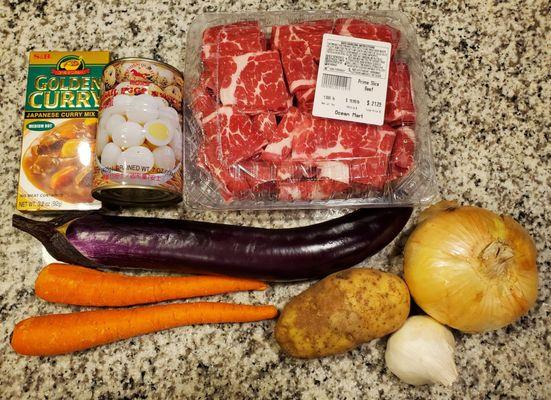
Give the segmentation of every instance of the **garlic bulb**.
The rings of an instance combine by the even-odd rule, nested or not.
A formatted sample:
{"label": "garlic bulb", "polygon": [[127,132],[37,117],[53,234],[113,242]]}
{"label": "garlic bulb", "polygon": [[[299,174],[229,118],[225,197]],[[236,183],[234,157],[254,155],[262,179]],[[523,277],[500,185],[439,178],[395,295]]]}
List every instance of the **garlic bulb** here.
{"label": "garlic bulb", "polygon": [[453,334],[443,325],[428,316],[414,316],[407,319],[403,326],[388,339],[385,357],[386,365],[390,371],[403,381],[412,385],[419,385],[439,383],[448,386],[456,380],[458,375],[454,361],[455,342]]}
{"label": "garlic bulb", "polygon": [[513,322],[528,311],[536,302],[538,287],[538,273],[536,263],[536,249],[533,241],[526,230],[510,217],[498,215],[483,208],[459,205],[452,202],[440,202],[421,213],[421,221],[407,241],[404,252],[404,276],[414,300],[426,313],[439,322],[464,332],[474,333],[498,329]]}

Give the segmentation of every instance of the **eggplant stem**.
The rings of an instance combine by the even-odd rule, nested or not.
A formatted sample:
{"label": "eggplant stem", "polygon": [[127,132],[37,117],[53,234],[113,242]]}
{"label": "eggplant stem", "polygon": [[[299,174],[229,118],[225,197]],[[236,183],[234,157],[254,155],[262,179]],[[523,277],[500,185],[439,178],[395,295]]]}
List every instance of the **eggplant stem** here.
{"label": "eggplant stem", "polygon": [[40,221],[34,220],[15,214],[12,217],[12,226],[31,235],[40,241],[51,255],[56,259],[67,263],[98,268],[103,266],[91,260],[86,257],[81,253],[69,242],[64,234],[65,228],[62,233],[58,228],[63,226],[78,218],[84,214],[91,214],[88,212],[57,217],[49,221]]}

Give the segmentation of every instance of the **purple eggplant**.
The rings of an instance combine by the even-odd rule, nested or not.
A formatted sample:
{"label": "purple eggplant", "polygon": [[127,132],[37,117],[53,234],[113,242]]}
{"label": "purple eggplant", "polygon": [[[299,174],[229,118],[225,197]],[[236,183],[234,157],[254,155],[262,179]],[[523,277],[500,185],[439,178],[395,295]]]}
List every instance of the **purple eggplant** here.
{"label": "purple eggplant", "polygon": [[381,250],[395,238],[404,227],[411,215],[413,209],[407,208],[381,208],[361,209],[332,220],[303,227],[283,229],[268,229],[183,220],[113,216],[96,213],[90,213],[78,217],[65,216],[48,222],[31,220],[18,215],[13,215],[13,225],[39,239],[55,259],[69,263],[99,268],[132,268],[170,271],[195,274],[217,274],[277,281],[316,279],[350,267]]}

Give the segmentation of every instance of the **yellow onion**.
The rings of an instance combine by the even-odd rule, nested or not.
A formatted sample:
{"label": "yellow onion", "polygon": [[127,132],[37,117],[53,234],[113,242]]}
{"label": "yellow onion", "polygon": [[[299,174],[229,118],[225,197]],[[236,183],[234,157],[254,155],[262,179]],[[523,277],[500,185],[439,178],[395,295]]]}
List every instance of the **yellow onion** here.
{"label": "yellow onion", "polygon": [[534,304],[537,297],[538,275],[536,264],[536,249],[532,239],[526,230],[510,217],[498,215],[488,210],[470,206],[460,206],[454,202],[444,201],[430,207],[421,214],[421,221],[406,242],[404,257],[404,276],[414,300],[426,313],[441,323],[465,332],[482,332],[500,328],[513,322],[528,311]]}

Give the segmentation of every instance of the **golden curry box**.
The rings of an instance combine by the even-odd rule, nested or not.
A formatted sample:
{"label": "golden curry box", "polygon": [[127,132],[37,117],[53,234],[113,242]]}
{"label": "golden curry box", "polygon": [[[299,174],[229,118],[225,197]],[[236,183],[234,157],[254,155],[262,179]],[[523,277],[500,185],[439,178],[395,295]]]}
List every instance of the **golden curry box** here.
{"label": "golden curry box", "polygon": [[93,199],[91,192],[93,172],[93,158],[98,114],[102,70],[109,61],[109,51],[86,51],[64,52],[30,52],[23,130],[22,148],[17,203],[17,210],[28,211],[86,210],[101,208],[101,203]]}

